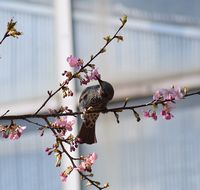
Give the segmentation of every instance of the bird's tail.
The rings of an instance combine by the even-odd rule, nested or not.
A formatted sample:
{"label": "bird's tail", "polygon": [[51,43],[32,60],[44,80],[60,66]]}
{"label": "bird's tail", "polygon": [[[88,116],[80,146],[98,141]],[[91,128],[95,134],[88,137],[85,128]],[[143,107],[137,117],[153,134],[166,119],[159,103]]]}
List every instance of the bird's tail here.
{"label": "bird's tail", "polygon": [[84,144],[82,143],[91,144],[97,143],[97,141],[95,131],[95,124],[97,119],[99,115],[100,114],[94,114],[96,115],[86,117],[83,122],[81,128],[77,137],[79,142],[79,143]]}
{"label": "bird's tail", "polygon": [[96,138],[95,129],[95,123],[93,127],[89,127],[86,125],[86,121],[85,123],[84,121],[79,132],[78,136],[77,136],[79,143],[93,144],[97,142]]}

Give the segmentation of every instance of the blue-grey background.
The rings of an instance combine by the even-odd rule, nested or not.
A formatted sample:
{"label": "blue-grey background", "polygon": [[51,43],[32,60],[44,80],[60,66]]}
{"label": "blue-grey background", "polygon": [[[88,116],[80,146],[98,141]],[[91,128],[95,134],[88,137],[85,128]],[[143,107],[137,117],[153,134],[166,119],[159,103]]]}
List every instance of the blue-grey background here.
{"label": "blue-grey background", "polygon": [[[121,1],[113,0],[72,0],[73,43],[75,55],[87,61],[104,43],[102,37],[114,33],[120,23],[118,19],[122,14],[128,14],[128,23],[121,33],[124,37],[124,42],[120,43],[114,42],[107,49],[107,53],[99,57],[94,62],[101,72],[103,79],[108,80],[113,84],[116,91],[114,101],[108,106],[112,107],[122,105],[125,97],[129,97],[129,105],[138,104],[151,101],[151,95],[155,89],[163,87],[168,88],[172,85],[188,86],[192,90],[199,89],[200,63],[200,2],[196,0],[187,1],[157,0],[148,1],[144,0]],[[173,112],[175,117],[171,121],[166,121],[159,117],[158,121],[142,118],[141,122],[137,123],[132,113],[127,111],[120,113],[120,121],[118,125],[113,114],[102,114],[97,123],[97,136],[98,142],[95,146],[80,146],[80,153],[85,154],[95,151],[99,156],[94,168],[95,178],[103,182],[109,181],[111,190],[125,189],[130,190],[200,190],[200,152],[199,143],[200,127],[199,122],[200,108],[199,104],[200,100],[197,96],[176,102]],[[56,70],[57,66],[55,61],[54,6],[53,1],[41,0],[22,1],[18,0],[0,1],[0,33],[2,37],[7,21],[13,16],[18,22],[17,28],[25,33],[18,40],[8,39],[0,47],[0,85],[1,89],[0,98],[0,105],[16,103],[23,103],[29,101],[33,103],[39,98],[45,98],[47,90],[56,88],[58,83]],[[41,190],[62,189],[59,177],[59,170],[54,167],[55,160],[53,156],[47,156],[44,151],[47,146],[51,146],[53,142],[53,136],[47,132],[43,138],[38,133],[33,125],[18,142],[1,139],[0,148],[0,190],[21,190],[37,189]],[[77,82],[77,97],[81,90]],[[81,188],[85,189],[84,183]]]}

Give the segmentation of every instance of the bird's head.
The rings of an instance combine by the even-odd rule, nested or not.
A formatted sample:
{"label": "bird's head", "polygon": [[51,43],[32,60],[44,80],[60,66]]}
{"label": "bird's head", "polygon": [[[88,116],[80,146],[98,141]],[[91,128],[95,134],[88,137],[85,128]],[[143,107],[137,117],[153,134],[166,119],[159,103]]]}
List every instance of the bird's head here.
{"label": "bird's head", "polygon": [[96,77],[99,83],[100,87],[100,91],[101,95],[107,99],[108,99],[109,102],[113,97],[114,95],[114,90],[111,84],[107,82],[102,80],[98,77]]}

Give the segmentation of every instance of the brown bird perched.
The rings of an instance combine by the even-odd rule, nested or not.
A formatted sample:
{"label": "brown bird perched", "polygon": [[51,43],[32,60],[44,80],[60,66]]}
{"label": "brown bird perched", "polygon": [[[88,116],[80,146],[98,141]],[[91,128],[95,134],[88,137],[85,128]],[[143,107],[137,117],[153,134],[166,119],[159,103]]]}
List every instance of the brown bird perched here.
{"label": "brown bird perched", "polygon": [[99,85],[90,86],[83,90],[82,94],[80,95],[79,102],[79,107],[80,111],[86,112],[83,115],[83,122],[79,133],[77,137],[79,142],[80,143],[93,144],[97,142],[96,138],[95,129],[95,125],[96,121],[99,116],[100,113],[87,113],[87,110],[98,110],[105,109],[107,105],[108,102],[113,98],[114,94],[114,90],[111,84],[98,78]]}

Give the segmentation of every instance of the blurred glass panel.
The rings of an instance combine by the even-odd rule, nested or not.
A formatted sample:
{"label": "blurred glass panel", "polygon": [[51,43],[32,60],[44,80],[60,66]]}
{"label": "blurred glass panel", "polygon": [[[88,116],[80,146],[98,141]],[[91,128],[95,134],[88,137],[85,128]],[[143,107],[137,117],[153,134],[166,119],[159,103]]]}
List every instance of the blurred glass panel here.
{"label": "blurred glass panel", "polygon": [[149,1],[143,0],[110,0],[113,7],[117,6],[121,6],[129,8],[137,9],[144,12],[155,14],[165,15],[170,17],[174,15],[180,15],[187,17],[191,17],[194,19],[198,19],[200,16],[199,8],[200,6],[200,2],[197,0],[193,0],[189,1],[185,0],[177,1],[176,2],[173,0],[153,0]]}
{"label": "blurred glass panel", "polygon": [[167,78],[186,75],[192,75],[193,72],[200,72],[200,63],[199,65],[200,55],[198,52],[200,51],[200,27],[198,19],[193,18],[191,13],[191,18],[186,15],[185,13],[184,18],[171,14],[169,17],[168,15],[160,16],[155,9],[155,14],[146,9],[142,11],[129,2],[130,6],[126,3],[117,3],[112,3],[109,1],[95,1],[88,6],[90,2],[85,3],[75,0],[73,3],[73,11],[75,51],[77,56],[82,58],[86,61],[89,60],[91,54],[95,54],[99,50],[103,43],[102,38],[109,34],[114,34],[120,24],[119,17],[124,13],[128,13],[128,22],[127,24],[121,33],[124,37],[124,42],[117,44],[114,42],[107,48],[107,52],[103,55],[100,55],[95,61],[100,70],[104,79],[111,81],[114,85],[119,83],[123,85],[132,83],[136,84],[141,81],[149,81],[151,80],[158,81],[162,78],[166,79]]}
{"label": "blurred glass panel", "polygon": [[44,5],[48,5],[52,6],[53,4],[53,0],[2,0],[0,1],[9,2],[17,2],[32,3]]}
{"label": "blurred glass panel", "polygon": [[[200,28],[199,17],[200,9],[199,2],[195,1],[183,1],[177,2],[161,0],[145,1],[136,0],[132,1],[89,1],[73,0],[73,19],[75,50],[76,56],[83,58],[87,62],[90,58],[90,54],[95,54],[104,43],[101,38],[109,34],[113,34],[121,23],[116,19],[123,14],[128,14],[128,23],[121,33],[124,37],[124,42],[117,44],[114,42],[107,48],[107,52],[97,58],[94,62],[100,70],[102,78],[109,81],[120,89],[125,85],[129,91],[133,85],[146,85],[147,91],[152,86],[145,82],[159,83],[163,78],[170,83],[171,77],[192,75],[200,72],[200,53]],[[94,167],[95,180],[99,180],[103,183],[109,181],[111,190],[125,189],[128,190],[169,190],[174,189],[178,190],[189,189],[199,190],[200,186],[200,158],[199,137],[200,133],[199,122],[198,118],[200,113],[199,102],[199,97],[197,96],[178,103],[173,113],[175,117],[169,121],[164,120],[161,118],[157,121],[142,118],[141,122],[137,123],[132,112],[127,112],[119,113],[120,117],[120,124],[116,124],[114,114],[102,114],[97,122],[97,139],[98,143],[90,146],[86,145],[81,146],[81,154],[85,154],[93,152],[97,152],[99,157]],[[150,99],[146,98],[129,102],[134,105],[150,101]],[[112,106],[120,105],[116,103]],[[86,189],[83,183],[83,189]]]}
{"label": "blurred glass panel", "polygon": [[53,36],[53,12],[49,7],[39,6],[34,6],[36,5],[29,6],[21,4],[0,4],[0,37],[5,33],[7,23],[12,17],[17,23],[16,28],[24,34],[17,39],[9,38],[4,41],[0,48],[0,54],[1,58],[0,61],[1,65],[0,74],[0,84],[1,88],[0,101],[3,103],[12,101],[29,100],[33,98],[39,98],[45,95],[46,97],[46,90],[55,87],[56,83],[55,76],[56,78],[55,66],[54,62],[55,56]]}
{"label": "blurred glass panel", "polygon": [[[89,146],[81,146],[81,154],[86,154],[90,152],[96,152],[99,156],[97,161],[94,167],[95,179],[104,182],[110,181],[110,190],[118,190],[122,189],[131,190],[158,190],[163,189],[167,190],[176,189],[178,190],[187,189],[199,190],[200,186],[200,157],[199,138],[200,132],[199,121],[200,107],[196,104],[200,101],[198,95],[197,97],[189,98],[176,104],[177,108],[173,110],[174,118],[168,122],[161,117],[156,121],[149,119],[142,118],[141,122],[137,123],[135,118],[132,112],[125,111],[119,114],[120,118],[120,122],[118,125],[115,120],[114,114],[101,114],[96,126],[98,144]],[[130,104],[135,105],[146,102],[149,102],[149,99],[141,99],[141,100],[130,102]],[[82,189],[86,189],[84,185]]]}

